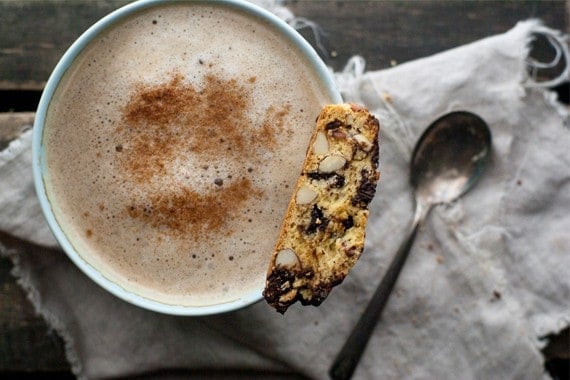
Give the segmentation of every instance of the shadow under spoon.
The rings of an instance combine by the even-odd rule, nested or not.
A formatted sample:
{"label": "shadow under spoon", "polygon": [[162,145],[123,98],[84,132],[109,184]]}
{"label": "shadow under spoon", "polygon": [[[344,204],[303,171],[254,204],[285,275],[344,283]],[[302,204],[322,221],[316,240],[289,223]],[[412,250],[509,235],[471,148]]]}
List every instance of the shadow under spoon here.
{"label": "shadow under spoon", "polygon": [[434,121],[425,131],[418,141],[412,156],[410,168],[410,182],[413,189],[416,207],[410,231],[396,254],[363,314],[331,366],[329,374],[332,379],[337,380],[351,378],[382,311],[388,300],[399,274],[405,263],[419,227],[434,205],[452,202],[472,188],[486,166],[491,150],[491,133],[486,123],[477,115],[463,111],[455,111],[447,114]]}

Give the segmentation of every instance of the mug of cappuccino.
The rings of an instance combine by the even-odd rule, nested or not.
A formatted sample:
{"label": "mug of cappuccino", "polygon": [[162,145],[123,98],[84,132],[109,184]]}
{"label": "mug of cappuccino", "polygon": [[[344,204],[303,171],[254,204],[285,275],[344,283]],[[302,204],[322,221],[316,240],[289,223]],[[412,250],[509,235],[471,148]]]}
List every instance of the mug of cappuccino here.
{"label": "mug of cappuccino", "polygon": [[173,315],[205,315],[235,310],[261,300],[268,263],[293,186],[299,173],[316,116],[323,105],[342,101],[330,73],[313,49],[295,30],[266,10],[240,0],[200,1],[141,0],[120,8],[90,27],[66,52],[50,76],[38,107],[33,132],[33,165],[36,189],[46,220],[66,254],[91,279],[117,297],[144,308]]}

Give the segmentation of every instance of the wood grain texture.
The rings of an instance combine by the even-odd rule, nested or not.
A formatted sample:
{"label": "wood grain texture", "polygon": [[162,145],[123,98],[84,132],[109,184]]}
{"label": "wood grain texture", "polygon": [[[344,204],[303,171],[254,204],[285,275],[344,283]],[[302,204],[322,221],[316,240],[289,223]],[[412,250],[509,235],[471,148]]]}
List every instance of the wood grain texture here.
{"label": "wood grain texture", "polygon": [[[541,19],[549,27],[568,31],[568,2],[563,0],[551,1],[406,1],[399,0],[385,1],[332,1],[290,0],[285,2],[292,12],[316,22],[324,33],[323,39],[327,52],[320,56],[335,70],[341,70],[351,56],[357,54],[363,56],[366,60],[368,70],[376,70],[430,55],[496,34],[505,32],[516,25],[518,21],[534,18]],[[308,40],[314,41],[312,30],[307,29],[302,32]]]}
{"label": "wood grain texture", "polygon": [[[503,32],[514,26],[518,21],[530,18],[539,18],[553,28],[568,30],[567,2],[563,0],[545,1],[487,1],[483,2],[431,1],[361,1],[357,0],[337,1],[304,0],[300,1],[288,1],[284,3],[297,15],[315,21],[325,33],[322,37],[326,50],[322,55],[326,62],[337,70],[343,67],[349,57],[357,53],[365,57],[370,70],[385,68],[396,62],[400,63],[474,41],[490,35]],[[19,0],[0,0],[0,85],[0,89],[28,89],[41,90],[54,66],[65,51],[89,26],[104,15],[129,2],[125,0]],[[314,40],[310,31],[306,29],[301,32],[310,40]]]}
{"label": "wood grain texture", "polygon": [[[325,48],[321,53],[324,60],[336,70],[341,69],[352,55],[359,54],[366,58],[368,70],[375,70],[429,55],[508,30],[521,20],[540,17],[548,26],[569,32],[568,1],[504,1],[466,2],[437,0],[415,1],[302,0],[285,3],[296,15],[315,21],[320,27]],[[0,91],[25,89],[41,91],[57,61],[74,40],[95,21],[128,1],[122,0],[0,0]],[[10,274],[12,263],[4,257],[0,262],[0,379],[5,374],[69,374],[69,366],[65,359],[62,341],[35,312],[24,293]],[[0,113],[0,151],[33,120],[33,113]],[[301,33],[311,42],[315,42],[313,32],[304,28]]]}
{"label": "wood grain texture", "polygon": [[41,90],[59,59],[76,38],[80,36],[89,26],[108,13],[129,2],[125,0],[99,0],[95,1],[79,0],[1,0],[0,8],[0,89],[26,89]]}

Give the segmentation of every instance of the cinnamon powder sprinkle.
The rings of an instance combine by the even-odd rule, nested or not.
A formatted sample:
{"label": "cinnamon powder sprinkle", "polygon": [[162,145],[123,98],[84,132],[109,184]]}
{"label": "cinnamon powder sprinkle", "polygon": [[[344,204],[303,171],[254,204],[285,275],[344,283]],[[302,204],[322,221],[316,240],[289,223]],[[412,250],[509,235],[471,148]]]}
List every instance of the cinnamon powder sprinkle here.
{"label": "cinnamon powder sprinkle", "polygon": [[233,183],[223,190],[213,191],[209,194],[200,194],[189,188],[181,188],[170,195],[154,194],[150,196],[145,204],[134,204],[127,208],[128,215],[133,218],[139,218],[156,228],[161,229],[169,236],[183,234],[188,238],[197,241],[204,237],[208,231],[223,231],[227,236],[233,232],[225,226],[227,218],[236,217],[242,204],[252,196],[260,198],[261,193],[254,189],[249,179],[243,179]]}
{"label": "cinnamon powder sprinkle", "polygon": [[241,84],[235,79],[225,79],[212,73],[204,77],[204,87],[198,89],[185,82],[182,74],[173,74],[171,80],[165,84],[154,86],[139,84],[125,107],[120,125],[116,129],[117,146],[122,146],[116,151],[121,154],[119,159],[138,182],[145,182],[158,175],[164,175],[169,162],[182,152],[196,154],[205,159],[218,159],[222,153],[233,161],[251,159],[252,149],[274,152],[278,147],[277,136],[285,132],[284,119],[290,112],[290,106],[286,105],[279,108],[272,106],[266,112],[261,125],[256,125],[248,112],[253,99],[251,88],[254,83]]}
{"label": "cinnamon powder sprinkle", "polygon": [[[115,154],[118,166],[135,186],[158,181],[163,177],[173,176],[171,163],[177,159],[188,157],[196,158],[202,163],[195,170],[211,162],[227,160],[245,168],[257,165],[266,166],[267,162],[262,162],[263,154],[277,150],[279,136],[287,137],[292,133],[291,126],[285,126],[286,118],[291,111],[288,105],[270,106],[257,122],[252,118],[253,91],[256,81],[250,79],[238,80],[220,76],[212,72],[203,77],[203,86],[198,88],[187,82],[182,74],[174,73],[165,83],[158,85],[138,84],[128,102],[122,109],[122,117],[115,130]],[[241,216],[240,208],[251,197],[261,198],[263,194],[251,182],[252,170],[244,170],[244,175],[213,184],[210,193],[202,194],[187,186],[182,186],[159,193],[152,192],[133,200],[125,208],[131,218],[138,218],[169,234],[187,234],[195,239],[209,230],[228,232],[225,220]]]}

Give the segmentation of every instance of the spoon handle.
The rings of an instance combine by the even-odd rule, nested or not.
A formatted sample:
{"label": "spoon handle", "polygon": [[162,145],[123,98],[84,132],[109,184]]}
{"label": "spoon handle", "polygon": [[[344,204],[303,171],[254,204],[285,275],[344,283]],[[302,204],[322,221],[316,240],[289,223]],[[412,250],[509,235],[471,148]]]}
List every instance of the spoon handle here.
{"label": "spoon handle", "polygon": [[401,245],[373,296],[352,332],[335,359],[329,371],[330,379],[337,380],[343,380],[350,379],[355,369],[375,327],[378,319],[387,302],[400,273],[408,256],[411,246],[412,246],[420,224],[420,219],[417,211],[412,227],[407,239]]}

